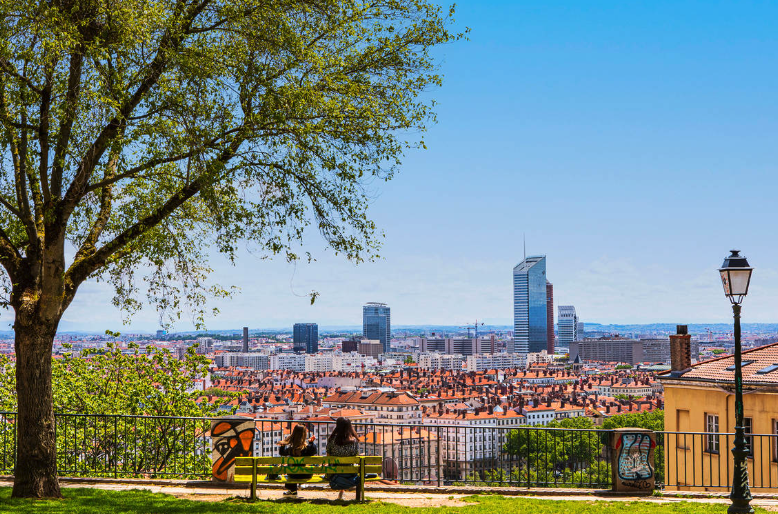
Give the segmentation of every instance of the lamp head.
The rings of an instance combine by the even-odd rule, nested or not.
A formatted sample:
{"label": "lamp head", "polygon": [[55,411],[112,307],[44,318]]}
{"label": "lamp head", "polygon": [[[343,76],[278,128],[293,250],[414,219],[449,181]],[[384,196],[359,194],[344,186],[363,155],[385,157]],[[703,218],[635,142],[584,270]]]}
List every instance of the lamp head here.
{"label": "lamp head", "polygon": [[727,256],[719,270],[725,294],[733,304],[740,304],[747,294],[753,269],[749,264],[745,256],[741,256],[738,250],[732,250],[731,255]]}

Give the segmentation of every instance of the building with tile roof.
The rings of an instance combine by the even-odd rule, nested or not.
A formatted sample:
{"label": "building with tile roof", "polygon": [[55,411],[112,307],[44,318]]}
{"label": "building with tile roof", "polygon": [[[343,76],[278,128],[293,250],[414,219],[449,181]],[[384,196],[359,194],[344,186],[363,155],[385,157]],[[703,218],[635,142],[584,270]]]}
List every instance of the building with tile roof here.
{"label": "building with tile roof", "polygon": [[[692,484],[708,484],[707,490],[717,490],[725,487],[730,482],[733,465],[732,448],[735,416],[734,409],[734,356],[728,355],[692,365],[689,369],[668,371],[657,376],[664,388],[665,404],[665,430],[689,435],[669,435],[666,443],[666,475],[669,483],[679,483],[682,490],[700,490]],[[742,352],[742,368],[744,395],[744,413],[746,434],[756,434],[748,437],[751,454],[749,469],[752,488],[760,488],[759,492],[778,492],[778,343]]]}

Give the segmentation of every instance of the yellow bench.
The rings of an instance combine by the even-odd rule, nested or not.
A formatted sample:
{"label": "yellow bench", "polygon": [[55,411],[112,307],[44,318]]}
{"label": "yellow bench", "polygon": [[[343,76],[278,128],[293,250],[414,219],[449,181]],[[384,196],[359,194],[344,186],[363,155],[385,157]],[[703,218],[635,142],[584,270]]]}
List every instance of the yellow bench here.
{"label": "yellow bench", "polygon": [[[235,461],[235,482],[251,482],[251,499],[256,501],[256,493],[257,483],[329,483],[329,479],[324,475],[339,474],[359,474],[359,482],[356,489],[356,501],[364,501],[364,482],[381,480],[383,458],[379,456],[327,457],[314,456],[310,457],[300,457],[289,456],[285,457],[237,457]],[[312,474],[312,478],[290,478],[282,476],[291,474]],[[377,474],[372,478],[366,478],[366,474]],[[279,478],[267,478],[274,475]]]}

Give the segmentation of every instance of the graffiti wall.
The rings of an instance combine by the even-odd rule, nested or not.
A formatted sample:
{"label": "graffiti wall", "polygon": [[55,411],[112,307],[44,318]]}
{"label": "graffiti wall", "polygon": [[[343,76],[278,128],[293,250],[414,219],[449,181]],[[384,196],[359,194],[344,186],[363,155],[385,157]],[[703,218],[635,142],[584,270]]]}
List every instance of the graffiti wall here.
{"label": "graffiti wall", "polygon": [[252,456],[253,443],[255,427],[254,421],[237,417],[235,418],[222,418],[212,421],[211,426],[212,450],[212,475],[214,480],[229,482],[234,481],[234,470],[235,458]]}

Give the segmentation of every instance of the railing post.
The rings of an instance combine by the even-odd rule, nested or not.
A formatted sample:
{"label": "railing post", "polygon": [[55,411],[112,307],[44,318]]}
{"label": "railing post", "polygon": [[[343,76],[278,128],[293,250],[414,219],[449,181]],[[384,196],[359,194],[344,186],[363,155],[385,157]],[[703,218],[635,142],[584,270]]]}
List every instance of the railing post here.
{"label": "railing post", "polygon": [[118,463],[118,451],[117,453],[118,445],[118,416],[113,414],[114,422],[114,448],[113,452],[114,458],[114,479],[118,478],[118,469],[117,471]]}
{"label": "railing post", "polygon": [[652,430],[637,428],[621,428],[613,430],[610,440],[611,462],[612,490],[618,492],[628,492],[641,494],[651,494],[655,487],[654,450],[656,446],[656,434]]}
{"label": "railing post", "polygon": [[[441,453],[441,434],[440,425],[437,425],[437,456],[436,460],[437,464],[437,484],[440,488],[441,484],[442,466],[441,465],[443,457]],[[448,447],[448,443],[446,446]]]}

